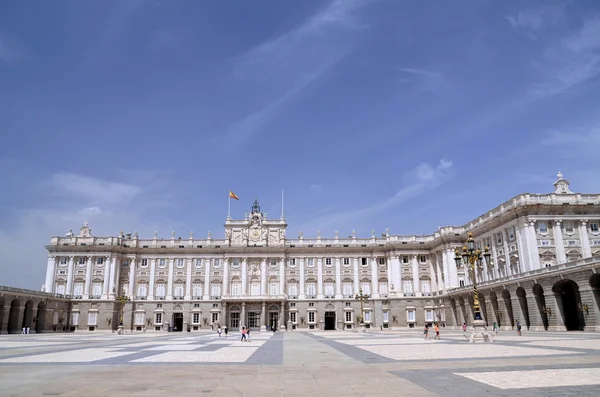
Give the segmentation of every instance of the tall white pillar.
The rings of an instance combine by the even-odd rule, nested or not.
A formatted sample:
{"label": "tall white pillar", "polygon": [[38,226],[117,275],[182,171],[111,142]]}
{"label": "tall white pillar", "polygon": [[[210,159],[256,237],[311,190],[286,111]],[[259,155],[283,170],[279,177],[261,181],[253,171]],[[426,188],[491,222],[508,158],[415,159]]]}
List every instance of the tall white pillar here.
{"label": "tall white pillar", "polygon": [[[279,267],[279,295],[283,296],[284,294],[285,296],[286,277],[285,266],[285,258],[280,258]],[[283,323],[283,318],[281,321],[282,325]]]}
{"label": "tall white pillar", "polygon": [[72,255],[69,259],[68,268],[67,279],[66,292],[65,290],[66,295],[71,295],[72,289],[73,280],[74,272],[74,258]]}
{"label": "tall white pillar", "polygon": [[[241,278],[242,284],[242,290],[241,292],[242,296],[247,296],[247,288],[248,284],[247,277],[247,258],[243,257],[245,258],[242,258],[242,274]],[[242,319],[242,325],[245,321],[245,319]]]}
{"label": "tall white pillar", "polygon": [[[436,253],[436,262],[438,274],[438,290],[440,286],[442,291],[445,295],[446,291],[446,281],[442,275],[444,271],[443,256],[443,254],[440,255],[440,253]],[[444,276],[447,277],[447,275]]]}
{"label": "tall white pillar", "polygon": [[512,273],[511,261],[510,257],[508,241],[508,236],[504,227],[502,230],[502,237],[504,249],[505,259],[505,271],[507,275],[513,274]]}
{"label": "tall white pillar", "polygon": [[168,271],[167,288],[167,292],[166,299],[168,300],[172,300],[173,296],[174,267],[174,259],[170,257],[168,264]]}
{"label": "tall white pillar", "polygon": [[530,264],[531,270],[535,270],[541,268],[540,258],[538,245],[537,236],[535,229],[535,220],[531,220],[533,221],[528,222],[528,228],[527,226],[528,234],[528,242],[530,254],[531,255],[530,260]]}
{"label": "tall white pillar", "polygon": [[114,299],[115,297],[116,289],[115,285],[116,269],[116,257],[112,257],[110,263],[110,267],[109,288],[109,299]]}
{"label": "tall white pillar", "polygon": [[203,300],[209,300],[210,298],[210,267],[212,259],[205,259],[205,265],[204,286],[204,291]]}
{"label": "tall white pillar", "polygon": [[413,288],[415,296],[421,296],[420,285],[420,275],[417,255],[413,255],[411,261],[412,272],[413,284]]}
{"label": "tall white pillar", "polygon": [[446,274],[449,280],[449,284],[446,284],[446,288],[455,288],[459,286],[458,277],[458,270],[455,263],[454,258],[454,251],[451,246],[446,246],[444,266],[447,272]]}
{"label": "tall white pillar", "polygon": [[261,292],[260,290],[260,295],[265,296],[267,296],[267,269],[266,258],[262,258],[261,261],[261,267],[260,284]]}
{"label": "tall white pillar", "polygon": [[46,276],[44,286],[44,291],[48,293],[54,293],[54,283],[56,271],[56,258],[52,255],[48,256]]}
{"label": "tall white pillar", "polygon": [[86,268],[85,283],[83,293],[83,299],[89,299],[90,291],[91,287],[92,265],[93,257],[89,256],[87,261]]}
{"label": "tall white pillar", "polygon": [[135,286],[136,264],[136,259],[135,257],[130,259],[129,268],[129,280],[128,291],[130,299],[135,299]]}
{"label": "tall white pillar", "polygon": [[371,296],[376,299],[379,298],[378,276],[377,256],[376,258],[374,255],[371,259]]}
{"label": "tall white pillar", "polygon": [[111,257],[109,256],[104,259],[104,278],[103,283],[102,294],[101,298],[104,299],[109,299],[110,284],[111,266]]}
{"label": "tall white pillar", "polygon": [[527,243],[527,223],[525,222],[524,226],[515,225],[515,231],[517,244],[519,255],[519,262],[520,266],[519,273],[524,272],[531,270],[530,267],[530,259],[531,251],[529,246]]}
{"label": "tall white pillar", "polygon": [[317,298],[320,299],[324,299],[323,288],[323,258],[319,257],[318,259],[317,257]]}
{"label": "tall white pillar", "polygon": [[559,264],[566,263],[567,261],[562,230],[562,220],[556,220],[553,228],[554,234],[555,243],[557,258]]}
{"label": "tall white pillar", "polygon": [[580,237],[583,256],[583,258],[588,258],[592,256],[591,248],[588,234],[587,229],[587,220],[581,220],[579,226],[579,233]]}
{"label": "tall white pillar", "polygon": [[226,258],[223,261],[223,272],[222,291],[222,295],[224,296],[228,296],[229,294],[230,277],[229,274],[229,260],[230,259]]}
{"label": "tall white pillar", "polygon": [[355,257],[354,259],[353,257],[353,275],[354,283],[353,281],[354,287],[354,293],[359,295],[360,291],[359,274],[358,265],[358,261],[359,259]]}
{"label": "tall white pillar", "polygon": [[114,286],[115,294],[117,295],[121,295],[120,277],[121,271],[122,262],[121,259],[115,258],[115,267],[114,282]]}
{"label": "tall white pillar", "polygon": [[394,288],[395,291],[397,296],[401,296],[402,290],[402,283],[401,268],[400,259],[398,255],[394,255],[392,258],[392,269]]}
{"label": "tall white pillar", "polygon": [[336,282],[335,291],[335,297],[336,299],[340,299],[343,297],[341,289],[341,269],[340,258],[335,258],[335,271],[336,273],[335,278]]}
{"label": "tall white pillar", "polygon": [[150,276],[148,290],[148,300],[153,300],[154,298],[155,275],[156,263],[156,259],[151,259],[150,270]]}
{"label": "tall white pillar", "polygon": [[429,270],[431,283],[430,290],[431,293],[435,292],[438,296],[440,292],[438,288],[438,284],[436,278],[436,272],[434,269],[434,261],[437,261],[437,256],[435,255],[430,255],[429,264]]}
{"label": "tall white pillar", "polygon": [[305,278],[304,259],[300,257],[299,262],[299,271],[300,275],[299,279],[299,299],[304,299],[306,298],[305,289]]}
{"label": "tall white pillar", "polygon": [[393,285],[393,277],[392,264],[392,260],[391,256],[387,256],[386,259],[387,267],[386,272],[388,287],[388,296],[394,296],[392,287]]}

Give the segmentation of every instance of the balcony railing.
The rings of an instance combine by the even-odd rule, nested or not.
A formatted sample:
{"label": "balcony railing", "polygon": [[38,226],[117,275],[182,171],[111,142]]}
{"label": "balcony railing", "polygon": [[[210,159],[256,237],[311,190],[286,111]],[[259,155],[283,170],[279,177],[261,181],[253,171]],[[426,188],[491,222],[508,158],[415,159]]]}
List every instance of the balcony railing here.
{"label": "balcony railing", "polygon": [[136,296],[135,299],[138,300],[146,300],[147,298],[147,296]]}

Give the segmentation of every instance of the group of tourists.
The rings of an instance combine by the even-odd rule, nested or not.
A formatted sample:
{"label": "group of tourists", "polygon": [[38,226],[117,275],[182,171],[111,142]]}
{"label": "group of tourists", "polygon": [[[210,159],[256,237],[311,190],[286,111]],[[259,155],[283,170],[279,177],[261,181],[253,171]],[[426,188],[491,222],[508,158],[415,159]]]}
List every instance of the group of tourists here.
{"label": "group of tourists", "polygon": [[222,333],[224,333],[226,338],[228,335],[228,330],[227,326],[224,326],[223,329],[219,326],[217,331],[220,338],[222,335]]}
{"label": "group of tourists", "polygon": [[[436,335],[433,339],[441,340],[440,339],[439,325],[436,321],[436,323],[434,323],[433,327],[436,333]],[[425,336],[425,340],[430,339],[429,336],[428,338],[430,325],[429,323],[426,323],[423,332]]]}

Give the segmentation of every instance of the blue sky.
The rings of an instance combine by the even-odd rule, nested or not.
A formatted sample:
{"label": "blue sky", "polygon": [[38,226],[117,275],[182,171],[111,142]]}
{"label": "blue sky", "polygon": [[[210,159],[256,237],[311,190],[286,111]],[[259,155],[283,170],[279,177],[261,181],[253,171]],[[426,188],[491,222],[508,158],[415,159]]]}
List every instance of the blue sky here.
{"label": "blue sky", "polygon": [[3,190],[0,200],[0,284],[38,289],[43,282],[46,263],[45,245],[52,236],[78,229],[87,218],[95,235],[116,235],[120,229],[169,237],[172,230],[177,234],[222,237],[229,188],[241,198],[232,204],[232,217],[241,218],[257,195],[268,217],[279,217],[281,189],[285,189],[285,206],[289,237],[335,234],[369,236],[372,228],[379,234],[389,227],[392,234],[430,234],[442,225],[462,225],[520,192],[543,193],[551,191],[557,170],[562,170],[575,192],[600,192],[598,157],[600,146],[600,3],[596,1],[398,1],[394,0],[296,1],[122,1],[40,1],[3,3],[0,15],[0,182]]}

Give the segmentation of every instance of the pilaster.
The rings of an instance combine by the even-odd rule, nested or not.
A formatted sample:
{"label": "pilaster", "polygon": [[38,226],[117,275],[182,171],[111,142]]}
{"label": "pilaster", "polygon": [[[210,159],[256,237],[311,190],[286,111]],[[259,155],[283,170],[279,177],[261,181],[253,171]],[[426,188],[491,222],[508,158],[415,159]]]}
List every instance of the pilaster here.
{"label": "pilaster", "polygon": [[305,278],[304,259],[300,257],[299,262],[299,268],[300,266],[299,273],[299,281],[299,294],[298,298],[300,299],[304,299],[306,298],[305,289]]}
{"label": "pilaster", "polygon": [[267,271],[266,258],[261,258],[261,264],[260,285],[260,290],[261,288],[260,295],[263,296],[267,296]]}
{"label": "pilaster", "polygon": [[156,259],[152,258],[150,262],[150,276],[148,290],[148,300],[154,300],[154,295],[155,277]]}
{"label": "pilaster", "polygon": [[324,299],[323,288],[323,258],[319,257],[318,259],[317,257],[317,299]]}
{"label": "pilaster", "polygon": [[72,291],[73,278],[74,274],[74,257],[70,255],[69,259],[66,290],[66,295],[71,295]]}
{"label": "pilaster", "polygon": [[562,220],[556,220],[553,228],[554,234],[555,244],[557,259],[558,264],[566,263],[567,261],[562,230]]}
{"label": "pilaster", "polygon": [[353,275],[354,295],[359,294],[360,290],[359,276],[358,263],[358,258],[356,257],[354,258],[353,259]]}
{"label": "pilaster", "polygon": [[[373,256],[371,259],[371,287],[372,291],[371,292],[372,298],[376,299],[380,298],[379,297],[378,272],[377,257]],[[340,283],[341,285],[341,280]]]}
{"label": "pilaster", "polygon": [[90,291],[91,287],[92,267],[92,265],[93,257],[89,256],[87,260],[86,269],[85,280],[84,289],[82,294],[82,298],[85,299],[89,299]]}
{"label": "pilaster", "polygon": [[204,260],[205,264],[204,285],[204,289],[203,300],[209,300],[210,298],[210,269],[212,258]]}
{"label": "pilaster", "polygon": [[54,285],[56,270],[56,257],[53,255],[49,255],[47,263],[46,275],[44,287],[44,291],[50,293],[54,293]]}
{"label": "pilaster", "polygon": [[418,262],[417,257],[417,255],[412,255],[411,264],[412,270],[413,286],[413,290],[414,294],[418,297],[421,296],[420,285],[420,275]]}
{"label": "pilaster", "polygon": [[587,220],[581,220],[579,224],[579,233],[580,237],[583,256],[583,258],[588,258],[592,256],[588,232],[587,231]]}
{"label": "pilaster", "polygon": [[[242,258],[242,263],[241,288],[241,292],[242,296],[246,296],[247,294],[248,281],[247,280],[247,258],[243,257],[245,258]],[[241,319],[242,323],[245,321]]]}
{"label": "pilaster", "polygon": [[[185,300],[191,300],[192,298],[192,266],[193,258],[187,258],[186,275]],[[229,286],[228,279],[228,272],[229,268],[228,263],[226,258],[224,261],[224,267],[223,290],[225,295],[227,290],[225,289]]]}
{"label": "pilaster", "polygon": [[335,258],[335,281],[336,279],[335,286],[335,298],[338,299],[342,299],[343,297],[341,290],[341,269],[340,258]]}
{"label": "pilaster", "polygon": [[133,300],[135,299],[135,286],[136,264],[136,258],[134,257],[130,259],[129,266],[129,280],[128,293],[130,299]]}

